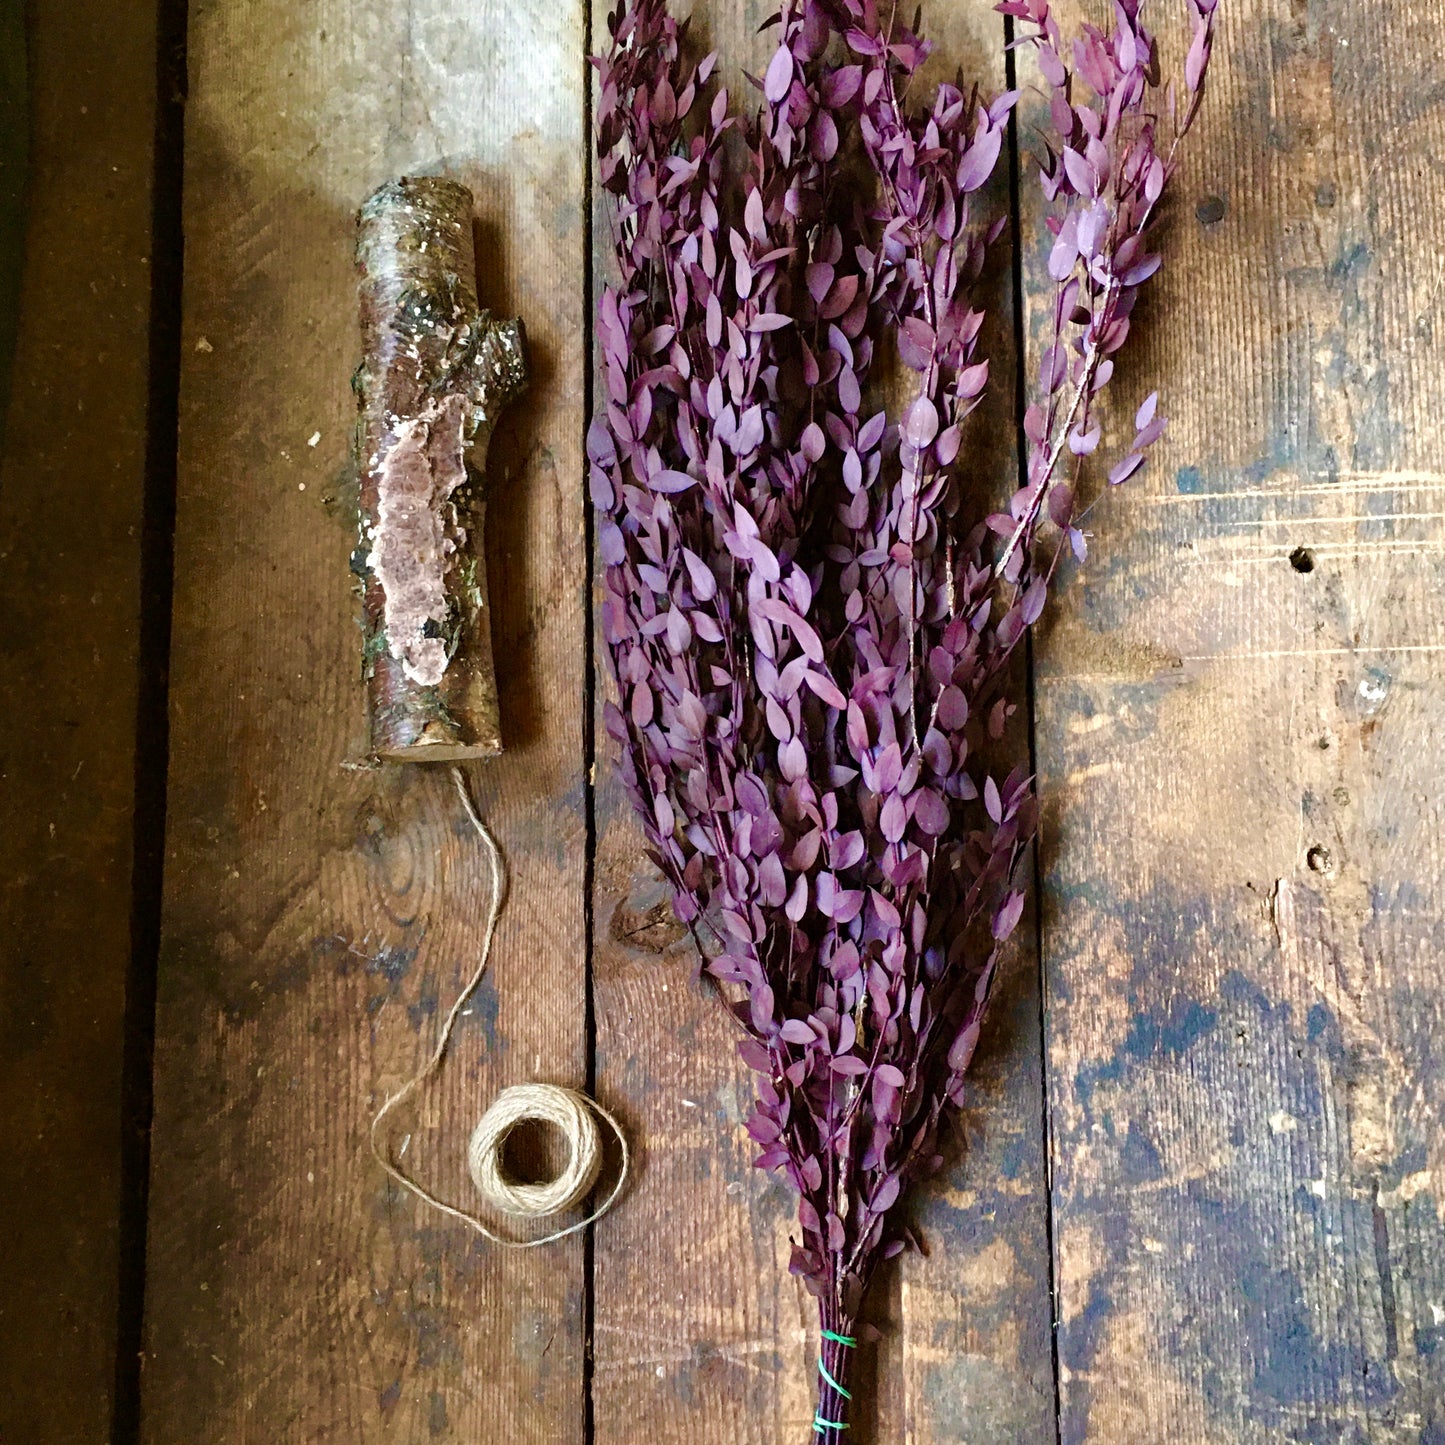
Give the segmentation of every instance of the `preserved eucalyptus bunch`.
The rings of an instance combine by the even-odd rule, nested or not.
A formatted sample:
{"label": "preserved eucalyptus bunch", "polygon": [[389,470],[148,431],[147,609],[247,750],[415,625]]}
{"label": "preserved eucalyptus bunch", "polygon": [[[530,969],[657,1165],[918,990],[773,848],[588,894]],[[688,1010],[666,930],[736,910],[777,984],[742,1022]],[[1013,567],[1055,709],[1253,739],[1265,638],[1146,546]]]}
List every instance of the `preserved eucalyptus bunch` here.
{"label": "preserved eucalyptus bunch", "polygon": [[[600,619],[618,695],[605,714],[649,848],[742,1035],[739,1052],[757,1076],[757,1102],[748,1124],[760,1166],[782,1172],[799,1198],[792,1267],[820,1302],[818,1435],[836,1441],[847,1427],[849,1363],[869,1278],[910,1240],[896,1205],[911,1182],[940,1168],[939,1129],[948,1106],[961,1102],[1001,953],[1025,906],[1017,873],[1038,816],[1028,771],[993,766],[1019,681],[1008,660],[1044,607],[1066,549],[1085,557],[1078,484],[1101,439],[1096,403],[1128,338],[1135,298],[1160,266],[1149,233],[1202,95],[1218,0],[1188,0],[1193,30],[1181,91],[1164,94],[1143,0],[1116,0],[1110,33],[1088,26],[1067,43],[1046,0],[1000,3],[1038,55],[1051,117],[1038,178],[1049,208],[1053,305],[1036,401],[1026,412],[1027,476],[1004,512],[988,510],[997,483],[973,462],[967,420],[990,383],[977,281],[1007,219],[988,214],[980,199],[1004,152],[1016,91],[987,98],[944,83],[925,106],[910,98],[929,47],[885,0],[788,0],[754,115],[740,119],[662,0],[624,0],[599,67],[599,180],[611,197],[617,276],[601,295],[597,325],[605,384],[586,444],[605,588]],[[1108,483],[1133,476],[1165,424],[1150,395]],[[878,358],[895,352],[910,376],[906,403],[890,418]]]}

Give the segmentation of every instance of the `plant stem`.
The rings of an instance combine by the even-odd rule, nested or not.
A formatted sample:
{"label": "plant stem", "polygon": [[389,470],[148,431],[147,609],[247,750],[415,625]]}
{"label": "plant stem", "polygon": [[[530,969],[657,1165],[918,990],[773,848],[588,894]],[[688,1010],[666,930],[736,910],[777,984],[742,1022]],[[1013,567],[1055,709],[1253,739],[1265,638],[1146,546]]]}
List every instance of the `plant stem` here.
{"label": "plant stem", "polygon": [[850,1416],[852,1396],[850,1380],[856,1347],[855,1324],[834,1301],[823,1298],[820,1302],[820,1328],[817,1405],[807,1438],[811,1445],[841,1445],[850,1438]]}

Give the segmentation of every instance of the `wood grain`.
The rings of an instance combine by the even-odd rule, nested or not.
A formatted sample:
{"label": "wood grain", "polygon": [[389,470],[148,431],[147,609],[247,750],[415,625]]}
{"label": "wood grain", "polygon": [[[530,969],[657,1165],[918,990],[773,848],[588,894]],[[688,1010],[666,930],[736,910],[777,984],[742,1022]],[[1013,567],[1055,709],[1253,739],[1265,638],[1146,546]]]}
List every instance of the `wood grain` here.
{"label": "wood grain", "polygon": [[444,1007],[473,965],[485,905],[479,856],[445,775],[420,768],[348,769],[366,745],[354,598],[347,565],[355,534],[350,375],[359,355],[352,251],[355,207],[381,180],[413,170],[454,175],[477,195],[482,304],[527,320],[533,389],[492,440],[487,550],[506,755],[473,774],[480,805],[511,858],[512,888],[489,979],[457,1034],[448,1068],[410,1126],[405,1163],[465,1201],[464,1139],[497,1088],[530,1078],[583,1080],[583,685],[585,577],[580,484],[583,255],[582,10],[554,3],[218,3],[190,6],[191,102],[186,136],[186,277],[166,904],[160,989],[143,1438],[151,1443],[483,1440],[565,1445],[583,1434],[582,1242],[516,1255],[489,1248],[388,1188],[363,1147],[369,1114],[423,1060]]}
{"label": "wood grain", "polygon": [[0,668],[0,1160],[0,1196],[5,1200],[5,1246],[0,1252],[0,1437],[49,1445],[108,1440],[114,1403],[122,1153],[121,1087],[126,978],[130,954],[142,532],[146,463],[156,23],[155,6],[108,7],[82,0],[41,0],[28,8],[32,139],[27,256],[0,488],[0,606],[5,618],[4,666]]}
{"label": "wood grain", "polygon": [[[707,988],[692,981],[693,945],[671,918],[666,890],[645,858],[604,738],[599,759],[594,975],[599,1092],[606,1102],[627,1101],[643,1158],[627,1207],[596,1230],[594,1435],[598,1443],[635,1440],[639,1415],[658,1439],[714,1442],[803,1440],[812,1419],[817,1325],[815,1303],[786,1272],[794,1201],[784,1186],[751,1167],[755,1149],[741,1127],[752,1098],[751,1077],[735,1055],[736,1032]],[[1052,1433],[1054,1416],[1037,982],[1033,939],[1021,937],[996,1008],[992,1041],[978,1056],[975,1099],[962,1122],[967,1147],[944,1178],[916,1202],[915,1215],[930,1255],[906,1257],[876,1283],[870,1309],[885,1338],[863,1354],[855,1428],[861,1440],[927,1442],[1037,1441]],[[997,325],[991,344],[999,381],[989,410],[975,420],[981,486],[1006,495],[1015,486],[1010,259],[1004,246],[990,284]],[[964,74],[1003,87],[1003,26],[989,4],[969,2],[931,14],[927,32],[940,43],[932,75]],[[762,73],[776,40],[757,29],[774,6],[761,1],[695,7],[704,48],[717,47],[734,100],[752,94],[739,72]],[[609,276],[609,220],[600,205],[595,212],[595,285]],[[594,8],[595,45],[605,44],[605,13]],[[1000,210],[1009,206],[1006,175],[993,196]]]}
{"label": "wood grain", "polygon": [[[1438,3],[1245,0],[1227,5],[1202,127],[1189,146],[1159,286],[1137,316],[1132,361],[1115,382],[1119,422],[1156,383],[1174,423],[1147,475],[1107,501],[1086,573],[1040,653],[1037,727],[1044,812],[1045,942],[1063,1441],[1253,1445],[1282,1441],[1424,1445],[1445,1438],[1445,1276],[1441,945],[1441,813],[1433,741],[1445,723],[1439,434],[1445,355],[1439,328],[1442,128]],[[1026,266],[1036,294],[1046,282],[1038,246]]]}
{"label": "wood grain", "polygon": [[[455,1440],[725,1442],[803,1439],[811,1412],[813,1308],[785,1271],[792,1202],[750,1164],[741,1124],[751,1084],[645,859],[605,753],[596,760],[595,867],[587,896],[587,634],[580,447],[587,366],[584,267],[605,276],[606,218],[586,256],[581,4],[192,4],[185,348],[165,946],[161,984],[144,1436],[148,1442]],[[1231,1445],[1438,1445],[1445,1439],[1440,806],[1431,745],[1442,729],[1441,343],[1441,0],[1230,0],[1208,104],[1176,197],[1167,261],[1113,388],[1128,411],[1156,383],[1175,421],[1149,472],[1098,511],[1089,567],[1038,641],[1036,739],[1045,814],[1041,866],[1061,1418],[1054,1418],[1038,996],[1024,938],[979,1058],[965,1152],[916,1207],[930,1255],[906,1258],[874,1294],[885,1341],[864,1369],[863,1440]],[[364,1162],[369,1109],[415,1068],[475,949],[484,900],[477,858],[443,777],[423,770],[349,771],[366,738],[350,593],[354,206],[379,180],[413,167],[454,173],[479,195],[484,304],[528,323],[534,390],[493,444],[488,547],[506,755],[474,778],[516,870],[494,972],[408,1142],[407,1162],[465,1198],[459,1141],[497,1087],[532,1077],[580,1084],[586,1067],[583,903],[592,907],[597,1093],[632,1129],[639,1171],[621,1206],[595,1230],[589,1408],[583,1246],[505,1257],[418,1213]],[[1000,29],[985,0],[933,8],[940,65],[1001,79]],[[736,88],[768,55],[761,0],[718,0],[697,14]],[[1014,476],[1010,397],[982,424],[990,483]],[[1023,215],[1025,298],[1044,280],[1033,205]],[[15,1266],[31,1269],[50,1236],[21,1232]],[[100,1335],[61,1361],[83,1377]]]}

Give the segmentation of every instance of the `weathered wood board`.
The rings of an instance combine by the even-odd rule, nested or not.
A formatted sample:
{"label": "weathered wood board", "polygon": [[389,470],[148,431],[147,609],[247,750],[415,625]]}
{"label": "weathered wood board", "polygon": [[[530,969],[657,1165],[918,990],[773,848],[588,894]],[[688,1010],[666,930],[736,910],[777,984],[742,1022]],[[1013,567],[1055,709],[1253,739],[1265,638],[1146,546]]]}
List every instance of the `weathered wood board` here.
{"label": "weathered wood board", "polygon": [[411,1124],[404,1162],[451,1197],[465,1200],[464,1139],[496,1089],[529,1078],[584,1080],[584,558],[580,474],[583,384],[583,13],[579,4],[371,3],[192,3],[185,192],[186,260],[165,920],[160,969],[143,1437],[149,1443],[484,1440],[563,1445],[583,1439],[583,1241],[517,1254],[485,1247],[388,1187],[364,1148],[370,1114],[424,1060],[444,1008],[473,965],[485,908],[482,859],[443,771],[353,768],[365,745],[359,633],[347,563],[355,540],[350,374],[359,357],[352,250],[355,207],[382,180],[415,169],[453,174],[477,195],[483,305],[527,318],[533,386],[491,442],[487,544],[506,755],[473,772],[480,805],[510,856],[512,887],[488,980],[458,1032],[450,1064]]}
{"label": "weathered wood board", "polygon": [[0,1251],[0,1438],[58,1445],[109,1439],[115,1396],[122,1182],[122,1063],[127,970],[130,956],[142,545],[146,476],[156,21],[154,5],[112,8],[78,0],[42,0],[28,7],[31,138],[27,258],[0,490],[0,607],[5,619],[4,667],[0,669],[0,1117],[0,1197],[4,1198],[5,1244]]}
{"label": "weathered wood board", "polygon": [[[1285,1441],[1423,1445],[1445,1438],[1445,1174],[1440,773],[1431,745],[1445,724],[1440,424],[1445,354],[1441,329],[1441,5],[1400,0],[1228,0],[1203,123],[1190,143],[1159,285],[1136,321],[1134,359],[1115,385],[1122,412],[1157,383],[1173,425],[1148,472],[1106,502],[1086,574],[1039,652],[1037,731],[1044,807],[1045,945],[1063,1441],[1253,1445]],[[1037,247],[1026,268],[1036,295],[1048,284]]]}
{"label": "weathered wood board", "polygon": [[[259,1440],[773,1441],[803,1438],[811,1410],[813,1309],[785,1272],[790,1201],[755,1170],[741,1128],[750,1083],[645,860],[604,752],[587,750],[602,658],[588,645],[582,466],[589,291],[605,278],[605,216],[587,195],[584,3],[231,4],[192,3],[186,285],[165,943],[161,967],[144,1431],[146,1441]],[[885,1334],[858,1417],[861,1439],[937,1442],[1357,1442],[1438,1445],[1445,1437],[1441,1014],[1439,812],[1427,750],[1441,723],[1439,387],[1439,0],[1229,0],[1205,119],[1187,155],[1164,270],[1115,387],[1126,403],[1158,384],[1175,422],[1150,471],[1100,509],[1089,568],[1038,642],[1036,738],[1044,803],[1042,937],[1047,1009],[1041,1041],[1033,938],[1020,939],[964,1128],[970,1147],[916,1209],[931,1254],[904,1259],[873,1302]],[[441,1008],[470,968],[484,915],[480,864],[443,775],[355,770],[364,724],[350,583],[354,206],[379,180],[414,166],[455,174],[479,195],[484,303],[528,323],[534,390],[493,444],[488,551],[506,756],[473,776],[516,872],[492,975],[413,1131],[407,1162],[464,1199],[459,1142],[497,1087],[528,1078],[583,1082],[592,987],[598,1094],[632,1129],[637,1177],[590,1243],[502,1256],[384,1187],[363,1149],[370,1109],[423,1059]],[[940,65],[1002,82],[1002,28],[986,0],[933,7]],[[697,10],[736,84],[767,55],[762,4],[718,0]],[[989,485],[1010,485],[1015,417],[1006,380],[987,417]],[[1021,262],[1026,295],[1044,278],[1027,174]],[[1059,1366],[1050,1335],[1050,1176]],[[1012,307],[1006,264],[998,275],[1000,318]]]}

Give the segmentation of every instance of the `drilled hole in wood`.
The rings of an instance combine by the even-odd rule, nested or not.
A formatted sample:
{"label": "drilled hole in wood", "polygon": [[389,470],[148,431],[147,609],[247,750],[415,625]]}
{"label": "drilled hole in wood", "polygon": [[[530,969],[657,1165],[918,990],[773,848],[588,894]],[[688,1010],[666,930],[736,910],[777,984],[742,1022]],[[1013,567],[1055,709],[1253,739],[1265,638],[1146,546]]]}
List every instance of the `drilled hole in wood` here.
{"label": "drilled hole in wood", "polygon": [[1309,868],[1316,873],[1327,873],[1331,867],[1331,858],[1327,849],[1320,845],[1314,845],[1307,852],[1306,861]]}
{"label": "drilled hole in wood", "polygon": [[1290,553],[1289,558],[1290,563],[1294,570],[1302,574],[1308,574],[1314,570],[1315,562],[1312,552],[1306,547],[1300,546]]}
{"label": "drilled hole in wood", "polygon": [[501,1172],[504,1178],[515,1184],[531,1185],[551,1183],[560,1176],[567,1164],[568,1145],[561,1131],[542,1120],[524,1119],[509,1131],[501,1145]]}
{"label": "drilled hole in wood", "polygon": [[1212,226],[1223,220],[1227,213],[1227,203],[1222,197],[1215,195],[1209,195],[1200,200],[1196,208],[1196,216],[1200,223],[1207,226]]}

